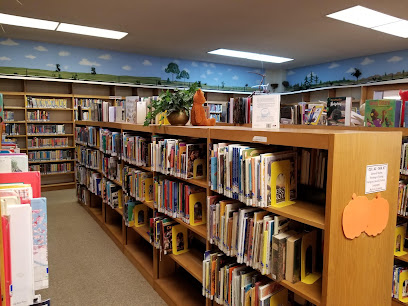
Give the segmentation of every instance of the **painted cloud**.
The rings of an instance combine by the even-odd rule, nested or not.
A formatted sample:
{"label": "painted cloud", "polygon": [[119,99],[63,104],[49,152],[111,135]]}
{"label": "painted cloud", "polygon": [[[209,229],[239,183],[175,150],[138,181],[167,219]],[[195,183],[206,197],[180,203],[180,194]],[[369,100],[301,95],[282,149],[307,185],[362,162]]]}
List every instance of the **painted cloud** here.
{"label": "painted cloud", "polygon": [[85,58],[83,58],[79,63],[80,65],[87,66],[101,66],[100,64],[96,62],[92,62]]}

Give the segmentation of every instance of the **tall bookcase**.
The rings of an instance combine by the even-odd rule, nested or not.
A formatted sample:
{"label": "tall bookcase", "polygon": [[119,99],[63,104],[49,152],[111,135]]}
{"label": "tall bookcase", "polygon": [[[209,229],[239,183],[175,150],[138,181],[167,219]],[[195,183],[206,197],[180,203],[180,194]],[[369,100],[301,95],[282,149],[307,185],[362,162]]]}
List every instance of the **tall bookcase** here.
{"label": "tall bookcase", "polygon": [[[265,209],[321,230],[324,234],[323,259],[323,271],[321,280],[311,285],[282,281],[280,284],[316,305],[391,305],[390,294],[392,279],[394,232],[396,217],[396,202],[398,190],[400,151],[402,133],[389,131],[378,133],[366,131],[345,131],[329,129],[307,129],[287,128],[276,131],[258,130],[242,127],[208,127],[144,126],[119,123],[85,122],[76,122],[77,126],[91,126],[121,131],[131,131],[146,135],[156,134],[200,138],[209,143],[217,140],[265,145],[289,146],[327,150],[328,158],[326,200],[324,205],[299,199],[293,205],[279,209],[270,207]],[[158,252],[150,243],[146,228],[126,228],[119,209],[112,209],[91,193],[89,193],[86,208],[95,219],[165,300],[170,305],[186,304],[191,305],[203,305],[205,299],[200,295],[201,291],[203,254],[194,250],[181,255],[169,255],[160,257]],[[352,194],[365,195],[365,184],[366,166],[376,164],[388,164],[387,190],[381,196],[390,202],[389,221],[385,230],[376,237],[370,237],[363,234],[352,241],[344,237],[341,222],[343,210],[351,199]],[[176,219],[196,235],[206,239],[206,249],[212,248],[207,239],[206,226],[190,226]],[[192,184],[206,188],[208,196],[214,193],[208,188],[208,178],[203,180],[187,180]],[[367,194],[368,199],[372,199],[376,194]],[[153,210],[152,203],[143,203]],[[206,300],[207,306],[213,302]]]}

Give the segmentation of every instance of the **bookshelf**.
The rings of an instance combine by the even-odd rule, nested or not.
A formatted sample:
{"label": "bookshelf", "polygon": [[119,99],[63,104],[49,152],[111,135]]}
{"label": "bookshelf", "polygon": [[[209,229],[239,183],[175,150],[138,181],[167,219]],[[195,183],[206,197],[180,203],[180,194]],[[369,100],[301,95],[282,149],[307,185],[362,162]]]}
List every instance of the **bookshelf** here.
{"label": "bookshelf", "polygon": [[[328,151],[328,177],[326,191],[326,201],[324,205],[299,199],[293,205],[282,208],[264,208],[270,211],[324,231],[323,264],[323,272],[321,280],[311,285],[281,281],[281,285],[316,305],[355,305],[390,304],[390,297],[393,255],[394,226],[396,219],[396,207],[392,205],[392,199],[397,198],[399,174],[401,131],[385,131],[381,133],[374,133],[369,130],[351,130],[346,132],[334,129],[285,128],[278,131],[258,130],[246,127],[231,127],[225,126],[207,127],[145,126],[122,123],[109,123],[85,121],[77,121],[76,126],[89,126],[113,129],[117,131],[130,131],[154,135],[168,135],[201,138],[208,143],[217,140],[265,145],[291,146],[305,148],[323,149]],[[198,303],[203,306],[204,298],[201,294],[203,252],[193,248],[187,253],[180,255],[163,255],[160,261],[159,252],[149,242],[146,228],[130,228],[126,227],[119,211],[112,209],[95,196],[91,195],[91,202],[83,206],[105,230],[118,246],[147,279],[168,304],[175,305],[188,301],[193,305]],[[341,217],[344,208],[350,200],[352,194],[365,195],[365,173],[367,165],[387,163],[389,167],[387,190],[382,192],[382,196],[390,201],[390,219],[384,232],[374,238],[363,235],[351,241],[344,237],[341,224]],[[173,218],[199,237],[207,239],[207,226],[190,226],[177,218]],[[206,188],[208,196],[215,193],[209,188],[206,180],[186,180],[191,184]],[[388,148],[387,152],[376,149],[379,143]],[[145,202],[151,213],[155,210],[151,203]],[[374,270],[380,277],[366,277]],[[206,249],[214,248],[206,241]],[[368,194],[370,200],[375,194]],[[207,299],[206,304],[211,305],[211,301]],[[143,167],[145,171],[151,169]]]}

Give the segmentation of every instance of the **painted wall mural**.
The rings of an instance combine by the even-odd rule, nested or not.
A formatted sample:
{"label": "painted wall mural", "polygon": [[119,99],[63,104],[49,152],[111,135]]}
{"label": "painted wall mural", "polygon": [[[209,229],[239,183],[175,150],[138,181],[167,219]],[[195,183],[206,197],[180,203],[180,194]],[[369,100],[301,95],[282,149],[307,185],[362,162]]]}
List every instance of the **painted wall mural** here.
{"label": "painted wall mural", "polygon": [[287,71],[287,76],[288,86],[285,86],[287,90],[299,90],[311,88],[356,84],[370,83],[397,79],[408,78],[408,50],[398,51],[378,54],[367,56],[348,59],[315,65],[296,68]]}
{"label": "painted wall mural", "polygon": [[246,67],[187,60],[150,56],[131,53],[108,51],[104,50],[38,42],[33,41],[8,39],[2,38],[0,42],[0,74],[38,76],[72,79],[139,84],[147,84],[177,86],[187,85],[197,81],[202,88],[211,89],[252,91],[251,87],[260,83],[261,76],[248,72],[253,71],[264,73],[263,70]]}

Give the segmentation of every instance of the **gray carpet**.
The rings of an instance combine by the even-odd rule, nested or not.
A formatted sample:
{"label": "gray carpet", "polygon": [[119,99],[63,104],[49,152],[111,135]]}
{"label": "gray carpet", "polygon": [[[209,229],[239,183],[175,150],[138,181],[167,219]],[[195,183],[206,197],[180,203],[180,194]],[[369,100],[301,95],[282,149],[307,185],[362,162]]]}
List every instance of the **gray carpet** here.
{"label": "gray carpet", "polygon": [[72,306],[81,305],[165,305],[165,303],[156,292],[93,219],[76,201],[75,191],[71,189],[58,191],[44,192],[43,196],[47,197],[48,205],[48,239],[50,284],[49,289],[39,291],[43,299],[50,298],[52,306],[68,305]]}

